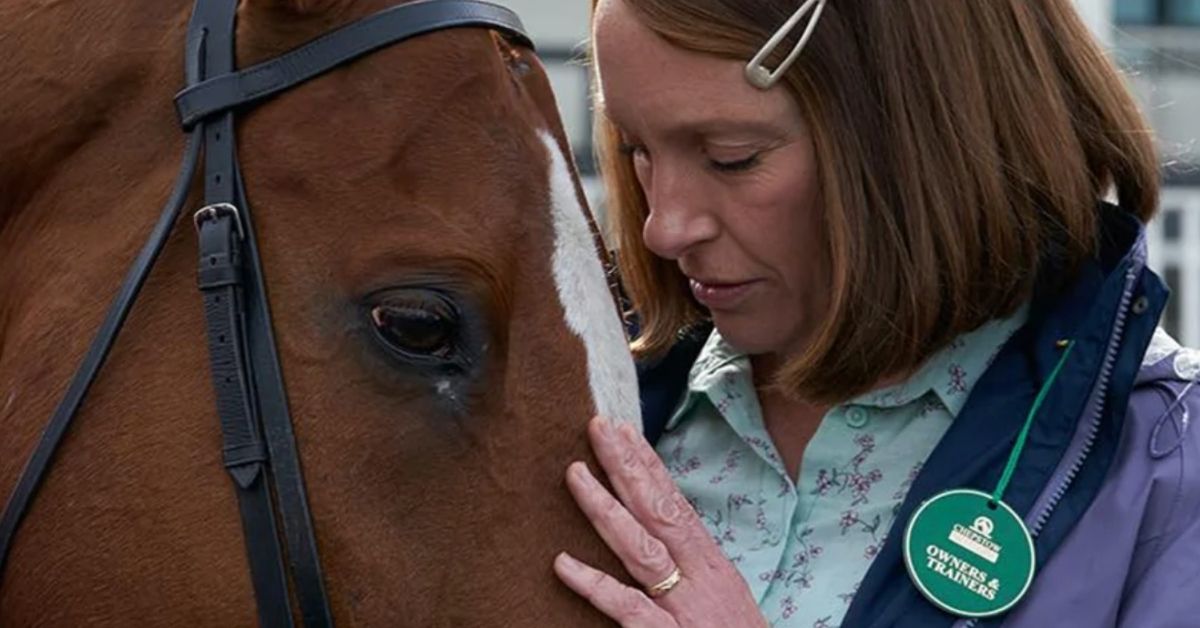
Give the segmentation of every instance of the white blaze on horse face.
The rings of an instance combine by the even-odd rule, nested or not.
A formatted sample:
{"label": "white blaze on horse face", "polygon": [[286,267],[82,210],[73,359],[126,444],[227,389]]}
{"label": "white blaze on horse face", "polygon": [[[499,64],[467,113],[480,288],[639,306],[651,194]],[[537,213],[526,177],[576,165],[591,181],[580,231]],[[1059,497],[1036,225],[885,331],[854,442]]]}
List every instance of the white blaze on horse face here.
{"label": "white blaze on horse face", "polygon": [[555,233],[555,243],[552,262],[554,278],[568,327],[582,340],[587,356],[588,376],[596,413],[617,421],[629,422],[640,428],[641,418],[635,367],[628,349],[624,328],[615,308],[592,232],[576,192],[576,187],[565,157],[556,140],[543,130],[540,134],[550,160],[549,185],[551,208]]}

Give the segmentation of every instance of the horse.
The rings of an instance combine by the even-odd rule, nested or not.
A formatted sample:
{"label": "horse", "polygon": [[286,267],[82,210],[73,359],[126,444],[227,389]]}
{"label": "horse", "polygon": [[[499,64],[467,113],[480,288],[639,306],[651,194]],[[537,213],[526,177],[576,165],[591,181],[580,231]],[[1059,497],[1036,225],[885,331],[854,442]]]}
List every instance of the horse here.
{"label": "horse", "polygon": [[[589,460],[584,421],[596,412],[639,422],[634,368],[605,274],[605,254],[583,195],[546,75],[533,50],[485,27],[436,31],[381,49],[259,104],[237,117],[237,156],[249,195],[276,343],[332,616],[340,626],[607,625],[607,621],[555,580],[550,565],[560,548],[614,571],[620,569],[563,489],[563,473],[571,460]],[[188,0],[10,1],[0,4],[0,374],[0,495],[9,495],[175,178],[182,139],[172,97],[182,86]],[[234,484],[225,472],[197,276],[197,232],[185,218],[175,226],[20,526],[0,580],[0,626],[245,626],[258,622]],[[245,68],[389,6],[388,0],[242,0],[237,9],[236,58]],[[192,184],[189,207],[199,207],[200,186]]]}

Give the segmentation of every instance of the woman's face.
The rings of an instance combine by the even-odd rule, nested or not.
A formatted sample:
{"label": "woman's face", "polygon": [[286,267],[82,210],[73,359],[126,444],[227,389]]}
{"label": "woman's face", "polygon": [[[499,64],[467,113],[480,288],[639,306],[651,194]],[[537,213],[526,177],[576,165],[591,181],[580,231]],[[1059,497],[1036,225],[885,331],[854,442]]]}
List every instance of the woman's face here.
{"label": "woman's face", "polygon": [[828,301],[820,198],[812,138],[794,100],[782,86],[761,92],[743,78],[744,63],[675,48],[639,22],[636,13],[622,0],[599,0],[593,34],[604,111],[620,130],[651,211],[642,231],[644,244],[657,255],[675,262],[688,279],[694,296],[709,309],[722,336],[746,353],[786,356],[802,349]]}

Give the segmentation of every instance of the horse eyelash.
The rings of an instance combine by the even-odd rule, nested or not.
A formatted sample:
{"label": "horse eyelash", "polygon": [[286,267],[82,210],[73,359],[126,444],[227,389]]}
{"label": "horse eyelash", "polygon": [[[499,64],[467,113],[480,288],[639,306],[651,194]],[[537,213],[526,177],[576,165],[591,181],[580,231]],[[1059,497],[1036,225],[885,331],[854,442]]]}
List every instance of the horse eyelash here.
{"label": "horse eyelash", "polygon": [[637,151],[646,149],[643,145],[624,142],[621,142],[618,146],[618,151],[623,155],[627,157],[633,157]]}

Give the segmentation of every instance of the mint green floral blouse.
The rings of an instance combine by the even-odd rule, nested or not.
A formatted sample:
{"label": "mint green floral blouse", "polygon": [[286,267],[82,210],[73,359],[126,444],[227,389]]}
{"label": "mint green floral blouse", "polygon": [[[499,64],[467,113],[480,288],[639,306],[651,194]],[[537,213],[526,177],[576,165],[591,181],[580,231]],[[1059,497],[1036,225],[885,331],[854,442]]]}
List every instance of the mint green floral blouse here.
{"label": "mint green floral blouse", "polygon": [[1010,336],[1026,321],[1024,308],[1011,318],[994,321],[957,339],[903,383],[870,392],[828,411],[804,452],[796,483],[789,477],[763,423],[748,356],[736,352],[714,330],[690,371],[687,391],[656,447],[666,466],[721,548],[742,574],[768,620],[776,627],[830,628],[838,626],[870,564],[884,542],[898,508],[924,462],[964,404],[969,391]]}

